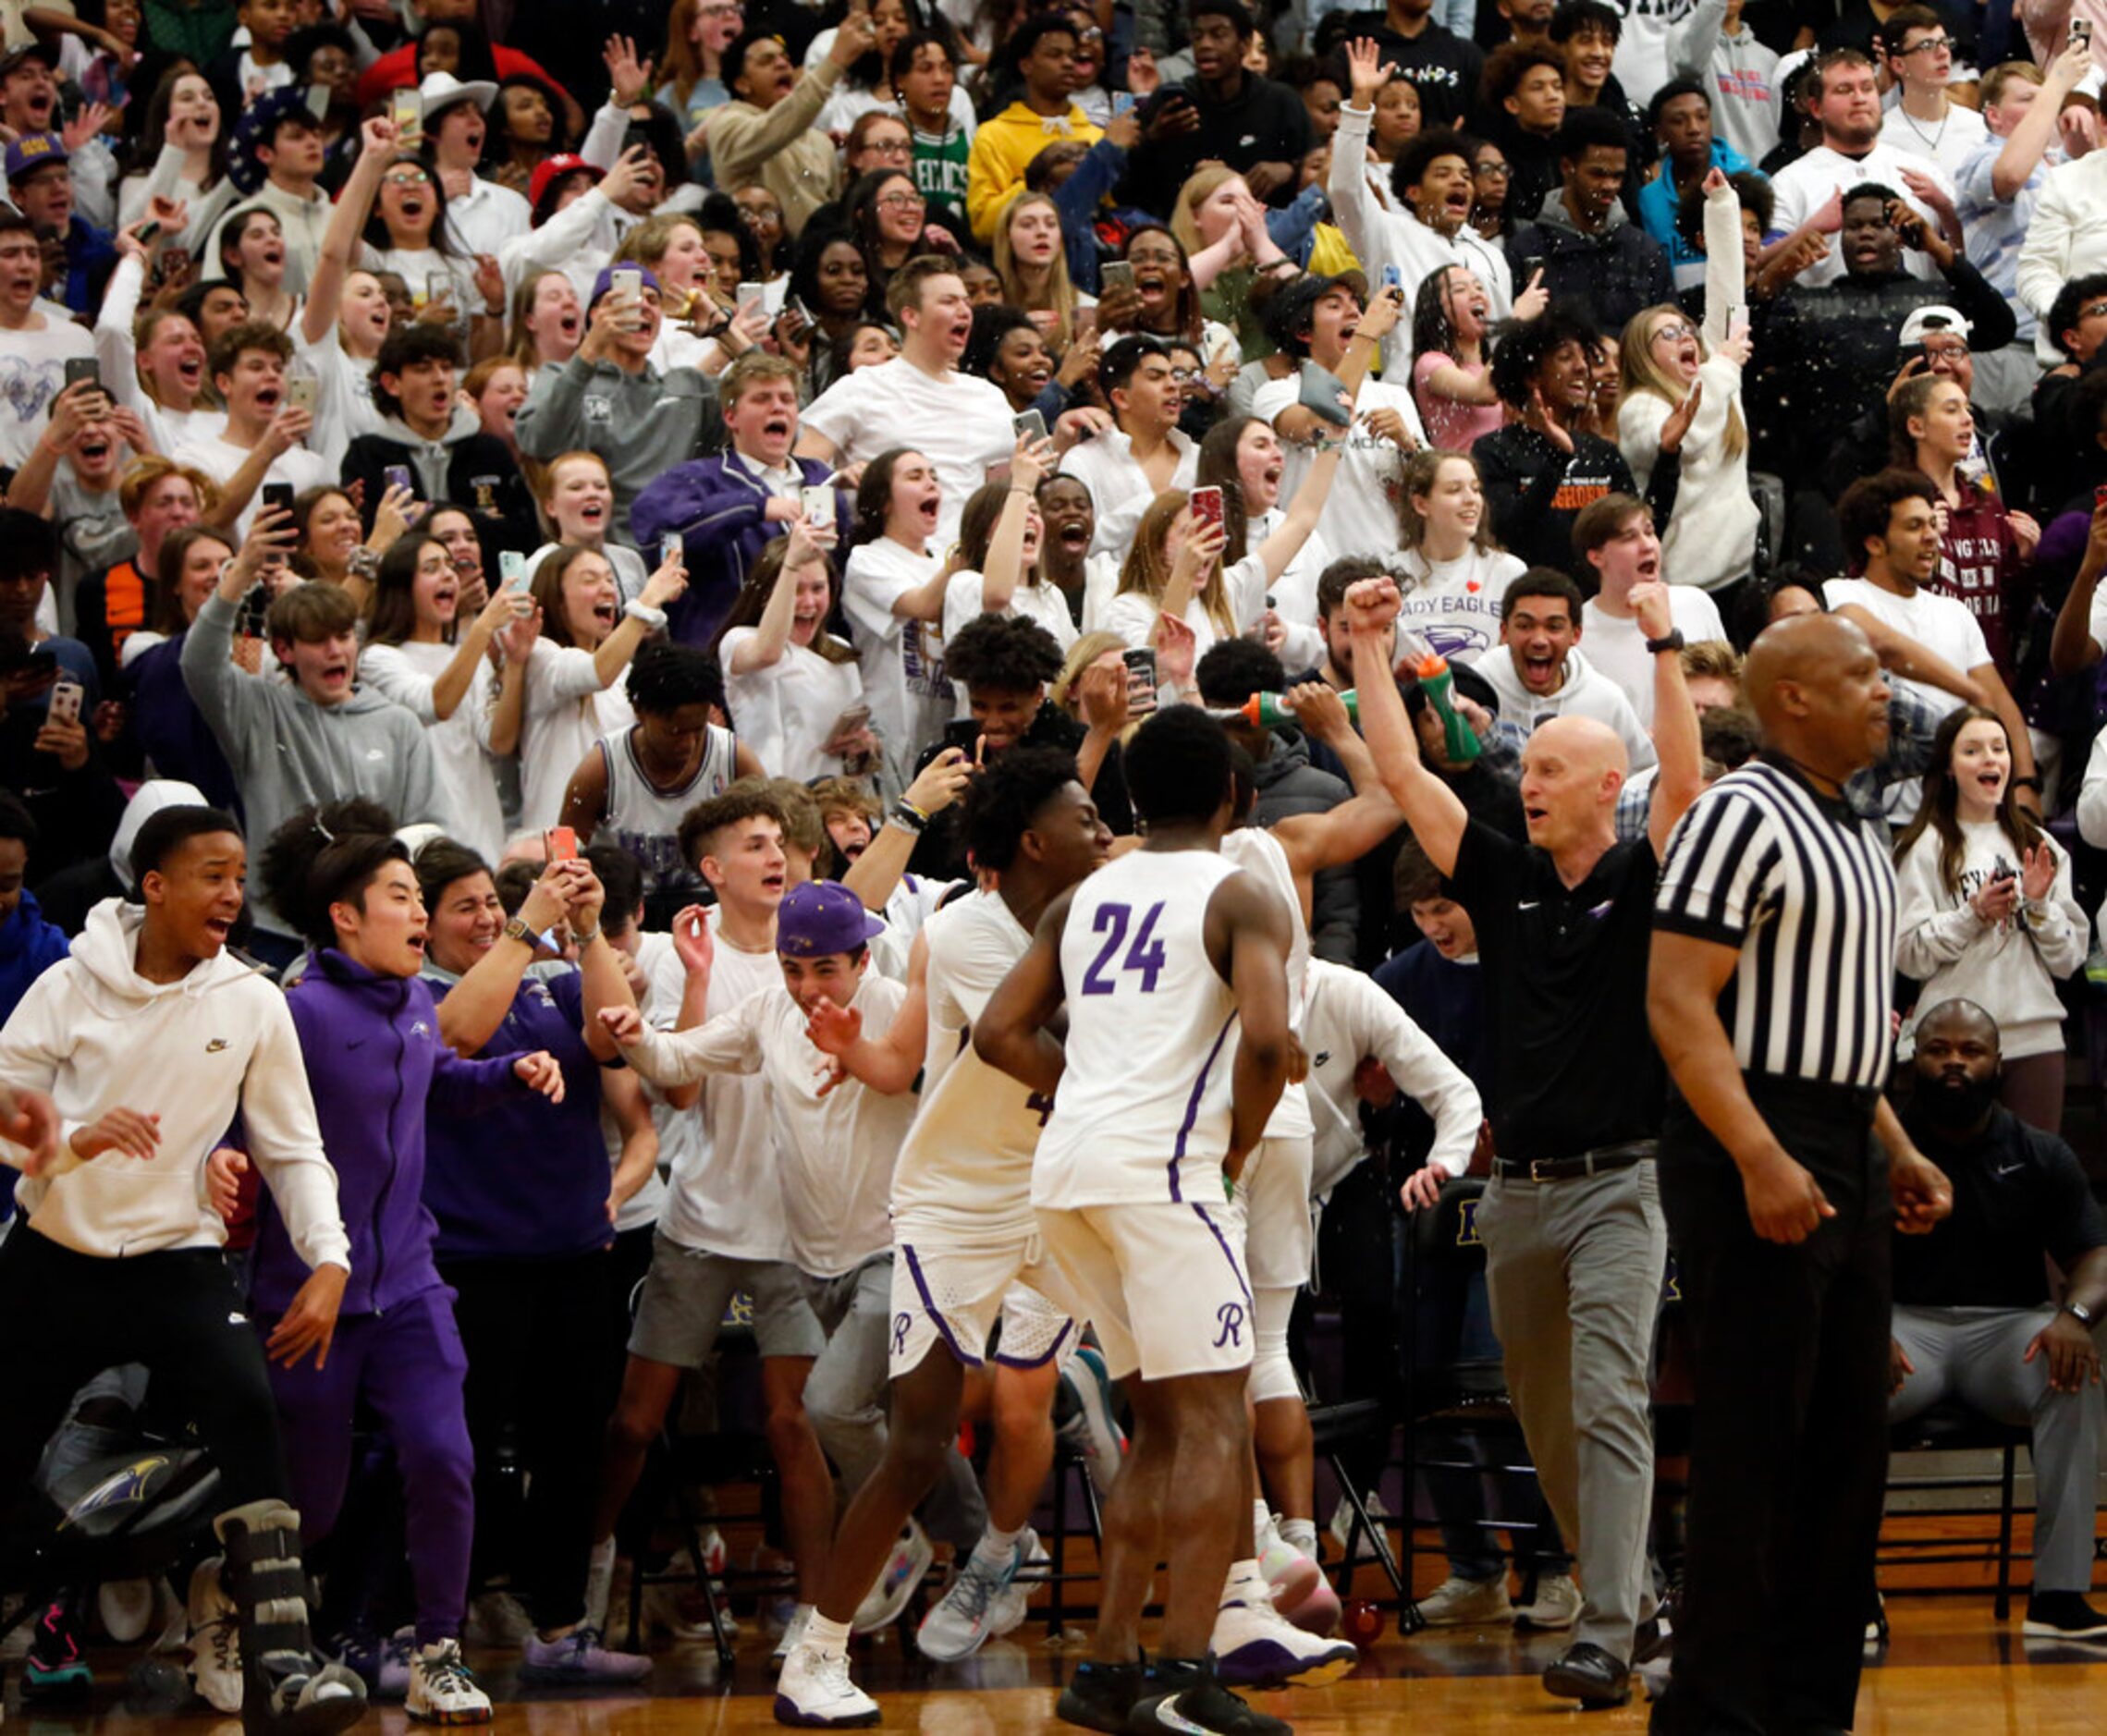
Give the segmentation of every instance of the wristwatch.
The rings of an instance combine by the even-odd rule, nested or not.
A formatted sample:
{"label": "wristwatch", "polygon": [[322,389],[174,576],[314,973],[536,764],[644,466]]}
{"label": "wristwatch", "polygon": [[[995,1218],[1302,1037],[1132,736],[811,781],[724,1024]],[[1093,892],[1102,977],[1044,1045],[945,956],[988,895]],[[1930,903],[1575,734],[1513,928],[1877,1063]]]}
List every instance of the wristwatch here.
{"label": "wristwatch", "polygon": [[2066,1302],[2063,1306],[2063,1311],[2070,1314],[2089,1329],[2096,1326],[2099,1316],[2096,1312],[2081,1303],[2074,1302]]}
{"label": "wristwatch", "polygon": [[530,950],[538,952],[543,945],[543,936],[533,930],[521,917],[515,916],[507,922],[501,933],[503,938],[513,940],[528,946]]}
{"label": "wristwatch", "polygon": [[1685,646],[1684,636],[1680,630],[1672,630],[1670,633],[1658,639],[1648,639],[1645,641],[1645,649],[1650,655],[1668,652],[1680,653]]}

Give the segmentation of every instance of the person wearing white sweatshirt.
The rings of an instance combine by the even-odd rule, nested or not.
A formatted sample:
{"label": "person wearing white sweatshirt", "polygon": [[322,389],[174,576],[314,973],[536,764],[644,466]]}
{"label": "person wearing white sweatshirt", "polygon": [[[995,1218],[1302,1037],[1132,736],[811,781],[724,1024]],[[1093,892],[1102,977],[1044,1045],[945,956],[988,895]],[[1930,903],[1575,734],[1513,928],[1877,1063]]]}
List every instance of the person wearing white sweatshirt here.
{"label": "person wearing white sweatshirt", "polygon": [[1745,312],[1745,261],[1739,200],[1717,166],[1705,176],[1705,316],[1701,331],[1672,303],[1644,309],[1627,324],[1621,344],[1622,397],[1618,413],[1618,442],[1641,496],[1648,492],[1656,467],[1669,454],[1679,455],[1679,482],[1661,545],[1669,582],[1716,590],[1747,576],[1754,557],[1760,513],[1748,486],[1748,429],[1741,409],[1743,371],[1751,353]]}
{"label": "person wearing white sweatshirt", "polygon": [[[2083,965],[2090,941],[2089,924],[2073,894],[2070,857],[2014,800],[2012,756],[2003,721],[1991,709],[1966,705],[1947,715],[1937,730],[1917,814],[1894,845],[1898,885],[1897,969],[1922,983],[1916,1006],[1928,1009],[1956,996],[1974,1003],[1996,1021],[2004,1039],[2001,1100],[2019,1119],[2052,1134],[2060,1131],[2064,1083],[2064,1009],[2055,984]],[[1905,1061],[1914,1051],[1915,1017],[1902,1030],[1898,1050]]]}
{"label": "person wearing white sweatshirt", "polygon": [[[355,1675],[322,1663],[309,1644],[299,1561],[299,1517],[286,1503],[288,1476],[265,1360],[325,1359],[349,1274],[349,1246],[291,1015],[276,986],[224,950],[241,907],[246,850],[234,819],[206,807],[171,807],[142,825],[130,857],[139,903],[112,899],[95,907],[70,957],[37,979],[0,1033],[0,1089],[46,1094],[57,1112],[57,1150],[48,1155],[0,1135],[0,1160],[24,1172],[15,1195],[24,1220],[0,1247],[0,1304],[8,1319],[38,1323],[5,1367],[8,1399],[0,1417],[0,1510],[26,1492],[43,1448],[82,1383],[109,1365],[138,1362],[198,1427],[219,1471],[227,1509],[215,1522],[230,1560],[225,1590],[202,1569],[191,1600],[203,1627],[240,1613],[244,1679],[214,1697],[221,1710],[243,1709],[251,1736],[297,1722],[303,1735],[342,1729],[363,1713],[364,1691]],[[205,1164],[239,1113],[248,1147],[309,1273],[267,1343],[250,1326],[221,1253],[226,1232],[203,1189]]]}
{"label": "person wearing white sweatshirt", "polygon": [[1584,605],[1580,590],[1570,576],[1552,568],[1530,568],[1510,582],[1501,602],[1501,649],[1486,653],[1474,666],[1494,690],[1501,703],[1497,729],[1518,750],[1542,723],[1562,715],[1586,716],[1605,724],[1623,741],[1632,776],[1657,763],[1653,743],[1621,686],[1591,666],[1579,652]]}

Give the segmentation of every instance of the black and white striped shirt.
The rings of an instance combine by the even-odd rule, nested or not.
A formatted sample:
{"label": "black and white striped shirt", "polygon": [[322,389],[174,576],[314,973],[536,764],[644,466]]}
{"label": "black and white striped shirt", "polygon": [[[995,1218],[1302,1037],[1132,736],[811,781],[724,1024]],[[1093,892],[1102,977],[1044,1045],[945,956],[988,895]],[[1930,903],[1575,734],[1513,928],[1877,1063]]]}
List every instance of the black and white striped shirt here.
{"label": "black and white striped shirt", "polygon": [[1747,1071],[1879,1090],[1887,1081],[1893,1045],[1892,1007],[1898,900],[1884,827],[1856,817],[1842,801],[1821,796],[1793,770],[1769,758],[1751,762],[1715,783],[1694,802],[1670,838],[1655,904],[1654,927],[1737,947],[1741,958],[1718,1006],[1741,1067]]}

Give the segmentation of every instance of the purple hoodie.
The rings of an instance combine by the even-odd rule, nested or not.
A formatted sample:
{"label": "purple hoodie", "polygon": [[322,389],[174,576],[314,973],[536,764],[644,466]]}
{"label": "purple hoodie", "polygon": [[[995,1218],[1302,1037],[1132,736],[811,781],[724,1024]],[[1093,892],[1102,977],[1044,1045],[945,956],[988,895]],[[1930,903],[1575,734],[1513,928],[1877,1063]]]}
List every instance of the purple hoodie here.
{"label": "purple hoodie", "polygon": [[[427,1104],[464,1117],[486,1111],[505,1097],[526,1089],[511,1071],[518,1056],[464,1061],[442,1042],[431,991],[421,979],[376,975],[332,948],[309,954],[307,973],[288,992],[327,1155],[337,1172],[340,1211],[350,1243],[351,1276],[341,1306],[346,1315],[383,1311],[441,1284],[433,1258],[435,1222],[423,1203]],[[251,1302],[257,1315],[272,1318],[284,1312],[308,1275],[267,1192],[261,1206]]]}

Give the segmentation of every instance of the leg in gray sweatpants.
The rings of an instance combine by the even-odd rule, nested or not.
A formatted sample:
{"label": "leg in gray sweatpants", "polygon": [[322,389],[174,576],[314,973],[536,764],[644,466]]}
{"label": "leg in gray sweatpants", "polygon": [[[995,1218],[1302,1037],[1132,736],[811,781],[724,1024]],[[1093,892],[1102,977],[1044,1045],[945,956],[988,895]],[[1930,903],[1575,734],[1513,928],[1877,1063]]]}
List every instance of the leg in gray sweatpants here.
{"label": "leg in gray sweatpants", "polygon": [[[815,1363],[802,1395],[805,1411],[848,1495],[852,1496],[876,1468],[885,1452],[892,1255],[889,1250],[839,1278],[806,1279],[809,1300],[828,1337],[826,1348]],[[953,1446],[947,1454],[944,1469],[918,1512],[930,1536],[969,1552],[978,1541],[986,1524],[986,1504],[972,1468]]]}
{"label": "leg in gray sweatpants", "polygon": [[1665,1264],[1666,1231],[1651,1161],[1605,1174],[1542,1183],[1494,1179],[1476,1218],[1488,1251],[1488,1280],[1494,1328],[1502,1347],[1507,1384],[1545,1495],[1567,1546],[1574,1550],[1586,1601],[1574,1637],[1630,1662],[1635,1626],[1648,1610],[1645,1552],[1652,1502],[1653,1460],[1648,1381],[1653,1334]]}
{"label": "leg in gray sweatpants", "polygon": [[2046,1355],[2024,1362],[2026,1347],[2054,1317],[2054,1309],[1925,1308],[1895,1304],[1892,1330],[1915,1369],[1890,1400],[1890,1420],[1906,1422],[1951,1395],[1994,1421],[2031,1426],[2037,1500],[2034,1584],[2036,1591],[2086,1593],[2091,1584],[2102,1413],[2101,1389],[2087,1387],[2073,1394],[2050,1390]]}

